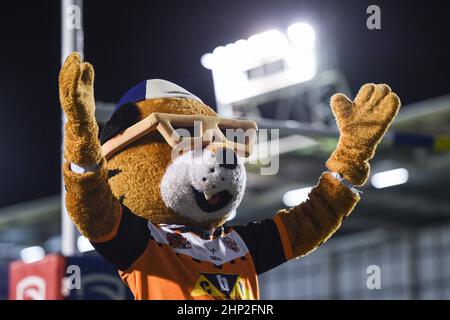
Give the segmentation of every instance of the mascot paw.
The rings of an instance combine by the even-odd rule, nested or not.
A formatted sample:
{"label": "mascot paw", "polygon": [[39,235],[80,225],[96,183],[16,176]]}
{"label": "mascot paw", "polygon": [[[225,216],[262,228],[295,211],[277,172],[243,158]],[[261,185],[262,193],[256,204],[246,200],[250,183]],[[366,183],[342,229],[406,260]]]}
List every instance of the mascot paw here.
{"label": "mascot paw", "polygon": [[74,52],[68,56],[63,65],[59,75],[59,81],[60,99],[62,107],[69,121],[81,122],[93,119],[95,110],[93,87],[94,77],[94,69],[89,63],[81,62],[81,56],[76,52]]}
{"label": "mascot paw", "polygon": [[59,88],[61,105],[67,118],[67,122],[65,126],[65,159],[71,162],[82,165],[90,165],[99,163],[101,159],[101,153],[100,144],[98,140],[98,128],[95,118],[95,105],[93,84],[94,80],[94,72],[93,68],[89,63],[81,62],[81,56],[75,52],[70,54],[64,63],[59,76]]}
{"label": "mascot paw", "polygon": [[338,172],[355,185],[360,185],[364,184],[368,177],[370,168],[368,162],[374,155],[376,147],[384,135],[397,114],[400,107],[400,101],[397,95],[391,91],[391,88],[385,84],[374,84],[370,83],[362,86],[357,95],[354,101],[350,101],[344,94],[336,94],[331,97],[331,108],[336,118],[340,133],[340,138],[337,148],[333,153],[327,163],[327,167],[334,172]]}

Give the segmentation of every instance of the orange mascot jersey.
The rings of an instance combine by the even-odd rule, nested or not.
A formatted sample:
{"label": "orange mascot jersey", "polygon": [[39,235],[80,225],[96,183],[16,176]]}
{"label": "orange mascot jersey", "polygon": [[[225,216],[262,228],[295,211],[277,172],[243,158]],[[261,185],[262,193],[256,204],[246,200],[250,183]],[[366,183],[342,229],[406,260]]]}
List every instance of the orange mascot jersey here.
{"label": "orange mascot jersey", "polygon": [[121,278],[130,288],[136,299],[259,299],[259,292],[257,275],[269,270],[286,261],[290,250],[282,222],[275,217],[275,221],[270,219],[260,222],[250,223],[246,226],[220,227],[210,233],[203,230],[178,225],[154,224],[133,214],[123,205],[118,215],[117,225],[111,235],[91,242],[99,253],[118,268]]}

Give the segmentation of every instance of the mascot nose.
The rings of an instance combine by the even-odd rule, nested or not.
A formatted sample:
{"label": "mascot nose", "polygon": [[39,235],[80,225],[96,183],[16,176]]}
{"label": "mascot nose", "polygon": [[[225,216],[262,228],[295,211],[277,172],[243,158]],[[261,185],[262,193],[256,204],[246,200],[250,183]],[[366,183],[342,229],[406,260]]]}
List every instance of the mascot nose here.
{"label": "mascot nose", "polygon": [[216,159],[219,164],[220,167],[225,168],[231,170],[235,169],[237,166],[237,156],[235,152],[231,149],[226,148],[222,148],[217,150],[215,155]]}

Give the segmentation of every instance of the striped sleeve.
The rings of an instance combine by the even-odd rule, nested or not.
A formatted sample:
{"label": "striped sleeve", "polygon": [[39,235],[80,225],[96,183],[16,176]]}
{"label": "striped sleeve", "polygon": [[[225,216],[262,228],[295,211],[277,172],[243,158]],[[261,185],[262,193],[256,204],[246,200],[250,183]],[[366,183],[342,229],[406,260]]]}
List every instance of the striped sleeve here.
{"label": "striped sleeve", "polygon": [[249,223],[244,226],[236,226],[232,228],[239,234],[246,244],[253,259],[257,273],[257,274],[261,274],[270,270],[280,265],[288,260],[292,256],[289,252],[289,243],[288,239],[283,240],[287,235],[283,229],[282,222],[276,219],[267,219],[262,221]]}
{"label": "striped sleeve", "polygon": [[294,258],[293,250],[292,249],[291,242],[289,238],[288,233],[284,224],[283,221],[279,215],[276,215],[273,220],[277,228],[278,232],[282,245],[284,255],[287,260]]}
{"label": "striped sleeve", "polygon": [[150,236],[148,229],[148,223],[146,219],[139,217],[134,214],[125,206],[121,205],[122,210],[118,217],[116,225],[112,232],[110,234],[99,239],[90,239],[90,241],[99,254],[103,256],[106,260],[115,266],[118,270],[126,270],[132,265],[134,261],[138,259],[146,249]]}

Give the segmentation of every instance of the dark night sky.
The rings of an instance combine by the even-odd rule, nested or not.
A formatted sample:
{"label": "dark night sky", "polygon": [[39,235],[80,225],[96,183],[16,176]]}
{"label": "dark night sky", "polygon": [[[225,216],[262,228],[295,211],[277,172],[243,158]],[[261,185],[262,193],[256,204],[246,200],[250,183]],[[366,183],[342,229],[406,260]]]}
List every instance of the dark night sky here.
{"label": "dark night sky", "polygon": [[[96,68],[96,99],[114,102],[131,86],[142,80],[150,78],[165,78],[186,87],[212,106],[214,102],[210,72],[200,65],[200,56],[218,46],[273,28],[284,30],[293,22],[305,20],[313,24],[319,37],[327,35],[328,43],[337,53],[338,66],[344,71],[354,92],[364,82],[388,82],[401,97],[404,104],[450,93],[450,40],[450,6],[444,7],[447,1],[351,1],[299,0],[193,1],[123,1],[113,5],[111,0],[84,1],[85,57]],[[60,9],[59,1],[3,1],[0,22],[0,74],[0,165],[1,171],[0,206],[59,193],[60,110],[58,104],[57,78],[60,64]],[[370,31],[365,28],[366,8],[371,4],[380,5],[382,13],[382,31]]]}

